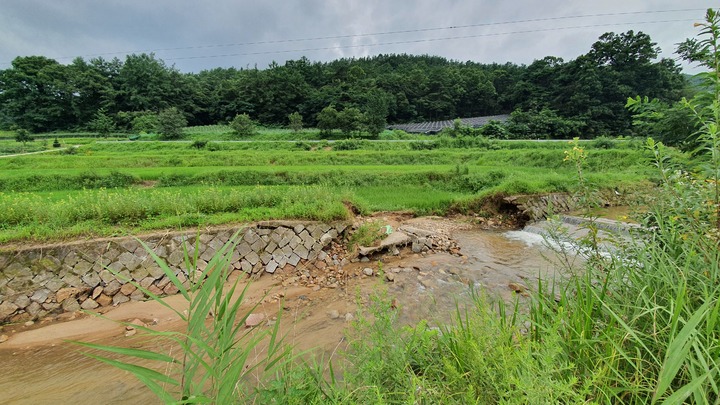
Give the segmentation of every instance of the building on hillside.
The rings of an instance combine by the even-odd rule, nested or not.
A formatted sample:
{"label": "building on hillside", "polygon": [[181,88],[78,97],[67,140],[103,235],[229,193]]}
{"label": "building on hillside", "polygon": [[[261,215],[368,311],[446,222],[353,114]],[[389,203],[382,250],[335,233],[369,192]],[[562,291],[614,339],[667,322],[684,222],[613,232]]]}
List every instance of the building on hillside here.
{"label": "building on hillside", "polygon": [[[410,133],[435,134],[439,133],[442,129],[446,128],[453,127],[455,120],[445,120],[443,121],[436,121],[391,125],[386,128],[393,130],[398,129]],[[462,124],[474,128],[479,128],[492,121],[506,122],[511,115],[505,114],[503,115],[485,116],[479,117],[461,118],[460,120]]]}

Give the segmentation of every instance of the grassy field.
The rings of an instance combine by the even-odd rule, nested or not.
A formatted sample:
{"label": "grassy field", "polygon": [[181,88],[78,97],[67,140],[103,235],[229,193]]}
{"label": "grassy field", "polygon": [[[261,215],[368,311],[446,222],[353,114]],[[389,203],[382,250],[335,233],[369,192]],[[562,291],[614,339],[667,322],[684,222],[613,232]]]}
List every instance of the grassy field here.
{"label": "grassy field", "polygon": [[[117,235],[155,229],[184,227],[278,218],[341,219],[348,215],[342,203],[351,204],[365,213],[386,210],[404,210],[422,214],[440,214],[477,205],[471,203],[493,194],[541,193],[558,191],[571,192],[576,188],[575,169],[563,161],[568,142],[523,142],[438,137],[431,139],[371,141],[356,140],[322,141],[254,141],[244,142],[212,141],[201,145],[188,141],[171,142],[149,141],[123,142],[85,138],[63,138],[63,144],[80,144],[76,150],[0,158],[0,243],[22,240],[47,240],[76,237]],[[584,142],[589,154],[585,167],[587,177],[596,188],[632,188],[650,177],[646,160],[651,156],[634,141],[613,141],[602,143]],[[198,136],[220,137],[226,127],[212,126],[186,130]],[[279,138],[295,134],[276,131],[265,135]],[[27,146],[46,144],[44,140],[36,140]]]}

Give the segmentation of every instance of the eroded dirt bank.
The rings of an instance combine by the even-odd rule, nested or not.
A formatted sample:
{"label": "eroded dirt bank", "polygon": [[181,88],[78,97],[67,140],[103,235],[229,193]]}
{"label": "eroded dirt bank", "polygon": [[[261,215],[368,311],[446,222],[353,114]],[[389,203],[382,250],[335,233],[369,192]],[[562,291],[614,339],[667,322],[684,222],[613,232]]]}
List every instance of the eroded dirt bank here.
{"label": "eroded dirt bank", "polygon": [[[317,348],[328,360],[346,345],[345,330],[357,316],[358,304],[366,303],[369,293],[384,288],[399,310],[403,323],[428,319],[432,325],[449,321],[458,303],[462,305],[471,301],[469,285],[505,299],[526,299],[523,294],[528,286],[535,285],[537,277],[548,277],[556,267],[542,257],[542,247],[500,231],[483,229],[466,221],[437,218],[409,218],[398,215],[386,215],[382,220],[396,229],[406,226],[429,232],[441,239],[450,241],[447,249],[435,251],[411,246],[380,252],[367,261],[347,260],[339,266],[305,269],[261,278],[251,283],[244,310],[264,315],[265,319],[257,328],[267,328],[278,312],[282,312],[281,327],[287,342],[300,349]],[[155,343],[145,341],[142,331],[129,332],[121,322],[139,321],[157,330],[179,330],[183,324],[172,311],[154,302],[134,302],[121,305],[105,313],[103,318],[81,315],[66,315],[64,320],[25,325],[6,325],[0,333],[8,337],[0,346],[0,362],[4,369],[0,377],[0,389],[8,403],[70,403],[75,401],[105,403],[151,403],[153,396],[130,375],[79,354],[78,349],[64,340],[80,340],[122,345],[154,347]],[[179,295],[167,299],[181,311],[185,303]]]}

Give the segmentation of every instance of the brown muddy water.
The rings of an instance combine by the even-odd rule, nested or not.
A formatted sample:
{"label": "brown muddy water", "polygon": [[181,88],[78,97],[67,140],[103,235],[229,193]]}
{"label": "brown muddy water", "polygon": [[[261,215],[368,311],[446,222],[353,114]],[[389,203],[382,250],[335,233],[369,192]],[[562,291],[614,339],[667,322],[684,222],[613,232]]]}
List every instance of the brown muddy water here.
{"label": "brown muddy water", "polygon": [[[553,278],[559,265],[552,260],[552,252],[543,245],[541,236],[521,231],[500,232],[472,229],[453,232],[453,237],[461,247],[461,257],[444,253],[423,255],[406,253],[383,260],[382,270],[394,280],[384,283],[390,298],[395,300],[401,314],[401,321],[411,323],[425,318],[431,326],[451,322],[458,305],[464,306],[473,302],[470,286],[511,303],[516,299],[525,304],[530,299],[522,294],[524,289],[536,287],[538,278]],[[52,336],[42,336],[44,329],[51,335],[59,333],[46,327],[31,331],[40,336],[33,343],[12,345],[0,344],[0,404],[145,404],[158,403],[157,399],[129,373],[115,369],[83,355],[71,344],[53,341]],[[317,291],[302,286],[285,290],[285,310],[291,314],[280,323],[287,322],[292,343],[301,348],[319,347],[321,351],[331,356],[342,346],[344,331],[349,324],[343,315],[356,311],[357,294],[366,296],[380,285],[377,277],[361,278],[342,291],[329,289]],[[91,329],[69,338],[80,340],[94,340],[111,344],[129,344],[121,329],[99,334]],[[266,281],[275,288],[282,288],[279,282]],[[373,263],[356,263],[361,268]],[[8,342],[22,338],[19,333]]]}

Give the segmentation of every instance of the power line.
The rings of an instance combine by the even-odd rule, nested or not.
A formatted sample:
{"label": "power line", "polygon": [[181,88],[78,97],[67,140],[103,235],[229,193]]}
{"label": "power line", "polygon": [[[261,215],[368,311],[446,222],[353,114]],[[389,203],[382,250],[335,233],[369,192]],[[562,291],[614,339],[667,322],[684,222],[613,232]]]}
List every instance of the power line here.
{"label": "power line", "polygon": [[595,28],[626,25],[629,24],[654,24],[680,22],[692,22],[696,19],[677,19],[675,20],[649,21],[626,23],[613,23],[560,27],[495,33],[491,33],[435,38],[410,40],[370,44],[343,45],[311,48],[270,51],[263,51],[214,55],[163,58],[163,60],[169,61],[228,57],[264,55],[329,50],[383,46],[405,44],[443,41],[475,38],[534,33],[590,28]]}
{"label": "power line", "polygon": [[[115,55],[120,54],[128,54],[148,52],[156,52],[214,48],[240,46],[267,45],[286,43],[314,41],[323,40],[356,38],[374,36],[380,36],[448,30],[518,24],[554,21],[573,19],[651,14],[668,13],[705,11],[705,9],[674,9],[672,10],[660,10],[627,12],[605,13],[527,19],[498,22],[490,22],[464,25],[440,27],[436,27],[369,33],[351,34],[288,39],[233,43],[225,44],[215,44],[139,50],[91,54],[82,57]],[[60,57],[56,59],[69,59],[77,57],[75,56]]]}

